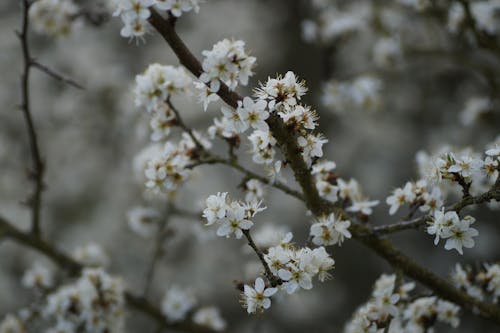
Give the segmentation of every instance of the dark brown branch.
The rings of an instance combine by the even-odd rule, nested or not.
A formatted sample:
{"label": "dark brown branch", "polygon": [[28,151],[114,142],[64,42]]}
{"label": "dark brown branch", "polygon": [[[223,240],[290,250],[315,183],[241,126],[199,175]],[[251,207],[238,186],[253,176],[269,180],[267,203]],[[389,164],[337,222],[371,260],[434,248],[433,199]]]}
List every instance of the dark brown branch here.
{"label": "dark brown branch", "polygon": [[[382,239],[372,233],[370,229],[360,224],[353,224],[351,230],[353,237],[374,251],[392,265],[408,276],[422,283],[435,292],[438,296],[456,303],[475,313],[479,310],[479,314],[500,324],[500,308],[492,304],[478,301],[457,289],[445,280],[418,264],[395,248],[388,240]],[[295,178],[302,188],[305,203],[314,215],[320,216],[334,211],[341,216],[348,216],[344,210],[324,200],[320,197],[309,169],[300,155],[295,137],[289,133],[277,115],[271,115],[267,121],[273,135],[276,139],[293,171]],[[202,66],[179,37],[175,31],[173,22],[165,19],[153,9],[149,22],[167,42],[179,59],[180,63],[192,72],[197,78],[202,73]],[[228,105],[237,108],[237,102],[243,98],[236,93],[229,90],[226,85],[222,84],[218,94]]]}
{"label": "dark brown branch", "polygon": [[[69,256],[57,249],[49,243],[43,240],[35,235],[19,230],[6,220],[0,216],[0,234],[4,237],[36,251],[50,259],[56,264],[72,276],[77,276],[80,272],[85,267]],[[205,332],[210,333],[215,332],[205,327],[200,326],[188,321],[184,321],[179,323],[170,323],[158,308],[145,298],[126,291],[124,295],[128,306],[150,317],[163,327],[169,329],[186,332],[199,333]]]}
{"label": "dark brown branch", "polygon": [[265,274],[270,283],[272,287],[276,287],[276,286],[281,284],[282,283],[281,279],[277,277],[272,273],[268,264],[265,260],[263,252],[259,249],[255,243],[252,238],[249,230],[242,230],[242,231],[246,238],[248,242],[248,244],[254,251],[257,255],[264,268],[265,272]]}
{"label": "dark brown branch", "polygon": [[21,0],[22,10],[22,19],[21,30],[18,34],[21,43],[23,62],[23,71],[21,75],[21,108],[24,116],[27,129],[32,160],[33,167],[30,171],[30,177],[34,183],[34,189],[33,193],[29,199],[29,203],[32,209],[32,232],[36,235],[40,235],[40,213],[42,200],[44,165],[40,152],[38,138],[32,116],[30,101],[30,88],[29,84],[30,70],[33,64],[28,41],[29,17],[29,10],[31,3],[27,0]]}

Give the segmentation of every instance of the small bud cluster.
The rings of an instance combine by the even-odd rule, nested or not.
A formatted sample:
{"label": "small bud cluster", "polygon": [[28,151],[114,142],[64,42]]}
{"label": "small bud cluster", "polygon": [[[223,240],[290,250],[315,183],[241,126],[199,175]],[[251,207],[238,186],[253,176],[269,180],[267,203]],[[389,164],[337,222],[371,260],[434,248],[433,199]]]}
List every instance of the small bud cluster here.
{"label": "small bud cluster", "polygon": [[208,226],[215,224],[219,224],[216,235],[229,238],[232,234],[239,240],[243,235],[243,231],[249,230],[254,224],[251,220],[256,214],[266,209],[265,205],[261,207],[262,201],[247,201],[243,202],[230,200],[226,192],[220,193],[209,196],[206,200],[206,208],[203,212],[203,216],[207,221]]}
{"label": "small bud cluster", "polygon": [[200,0],[113,0],[115,9],[113,16],[119,16],[121,19],[124,25],[121,31],[121,36],[126,38],[143,37],[148,30],[148,19],[151,15],[151,8],[154,8],[160,11],[167,11],[175,17],[179,17],[184,13],[193,10],[198,13]]}
{"label": "small bud cluster", "polygon": [[352,110],[375,111],[379,109],[382,103],[381,93],[383,88],[383,84],[381,80],[371,76],[366,75],[364,76],[360,76],[351,81],[340,82],[332,79],[324,85],[322,99],[323,104],[337,113],[344,113]]}
{"label": "small bud cluster", "polygon": [[470,267],[463,267],[459,264],[456,264],[455,268],[451,275],[456,287],[466,292],[473,297],[482,300],[491,299],[493,302],[498,304],[500,297],[500,263],[495,263],[491,264],[485,263],[478,269],[474,269]]}
{"label": "small bud cluster", "polygon": [[429,332],[437,322],[446,323],[453,327],[458,327],[459,323],[458,313],[460,308],[453,304],[435,297],[420,297],[415,299],[411,298],[409,293],[414,289],[415,283],[404,283],[398,282],[395,275],[383,275],[376,281],[371,299],[365,304],[358,308],[350,322],[345,326],[344,333],[350,333],[371,332],[380,333],[384,332],[397,333],[403,332],[414,333]]}
{"label": "small bud cluster", "polygon": [[39,1],[34,1],[29,10],[29,16],[34,28],[38,33],[47,35],[53,37],[64,36],[69,34],[74,26],[77,13],[79,9],[72,0],[37,0]]}
{"label": "small bud cluster", "polygon": [[43,317],[49,319],[55,319],[55,326],[48,332],[75,332],[81,330],[88,332],[103,333],[123,332],[124,320],[124,287],[122,281],[112,277],[100,269],[85,269],[79,279],[71,284],[61,287],[47,297],[47,303],[43,310]]}

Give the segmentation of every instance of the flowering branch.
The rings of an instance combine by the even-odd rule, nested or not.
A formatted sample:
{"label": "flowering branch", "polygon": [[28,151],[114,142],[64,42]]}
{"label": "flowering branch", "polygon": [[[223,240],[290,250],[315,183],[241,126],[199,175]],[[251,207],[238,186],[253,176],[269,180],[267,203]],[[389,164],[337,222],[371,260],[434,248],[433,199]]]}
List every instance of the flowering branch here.
{"label": "flowering branch", "polygon": [[[0,216],[0,235],[8,239],[11,239],[22,245],[37,251],[50,259],[56,264],[67,272],[70,276],[77,276],[84,267],[84,266],[67,255],[54,247],[49,243],[36,236],[18,229],[4,218]],[[200,326],[188,321],[184,321],[177,323],[169,323],[163,313],[148,300],[144,297],[138,296],[128,291],[125,291],[125,298],[128,305],[132,308],[152,318],[164,328],[186,332],[199,333],[209,333],[216,332],[203,326]]]}
{"label": "flowering branch", "polygon": [[[393,266],[399,269],[408,276],[422,283],[434,291],[436,295],[461,305],[470,311],[479,310],[480,315],[500,324],[500,308],[493,304],[479,301],[455,288],[451,284],[415,262],[394,247],[390,241],[380,238],[372,232],[370,228],[361,224],[352,224],[351,229],[353,237],[374,251]],[[316,216],[322,216],[332,212],[336,213],[341,217],[349,216],[343,209],[321,198],[315,185],[309,168],[302,157],[295,137],[291,134],[277,115],[271,114],[266,121],[269,127],[281,148],[294,174],[296,180],[302,189],[305,203],[308,209]],[[201,76],[202,70],[201,65],[177,34],[175,30],[175,21],[171,19],[165,19],[155,10],[151,9],[150,23],[168,43],[183,65],[197,77]],[[239,101],[243,99],[239,94],[228,89],[226,85],[221,82],[217,93],[229,106],[236,108]]]}

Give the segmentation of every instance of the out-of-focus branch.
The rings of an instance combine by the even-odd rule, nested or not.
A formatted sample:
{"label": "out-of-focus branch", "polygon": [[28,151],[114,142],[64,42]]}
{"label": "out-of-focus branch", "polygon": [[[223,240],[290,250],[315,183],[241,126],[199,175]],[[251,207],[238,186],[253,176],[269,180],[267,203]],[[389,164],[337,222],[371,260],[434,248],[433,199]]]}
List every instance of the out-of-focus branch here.
{"label": "out-of-focus branch", "polygon": [[[84,267],[84,266],[69,256],[54,247],[54,246],[35,235],[20,230],[5,219],[0,216],[0,234],[5,238],[10,239],[26,247],[30,248],[47,257],[72,276],[77,276]],[[128,306],[148,316],[153,319],[164,328],[178,331],[196,333],[212,333],[213,331],[205,327],[197,325],[189,321],[185,321],[177,323],[169,323],[166,318],[159,309],[144,297],[135,295],[129,291],[125,291],[125,298]]]}
{"label": "out-of-focus branch", "polygon": [[[476,300],[467,294],[455,288],[451,284],[415,262],[394,247],[388,240],[380,238],[371,231],[369,227],[361,224],[352,224],[351,229],[354,238],[377,253],[394,267],[399,269],[408,276],[422,283],[441,297],[462,306],[472,312],[477,313],[500,324],[500,307],[493,304]],[[319,216],[333,212],[343,216],[348,215],[343,209],[324,200],[320,196],[314,182],[310,171],[302,157],[295,137],[289,133],[279,117],[273,114],[268,118],[267,122],[273,134],[281,148],[294,174],[296,180],[302,188],[304,202],[314,215]],[[201,74],[202,68],[200,63],[176,33],[174,21],[165,19],[153,9],[149,20],[151,24],[168,43],[183,65],[197,77]],[[218,94],[228,105],[236,108],[238,101],[242,99],[240,95],[228,89],[222,82]]]}
{"label": "out-of-focus branch", "polygon": [[22,12],[22,16],[21,31],[17,33],[21,43],[23,62],[23,70],[21,76],[21,108],[25,119],[28,135],[32,161],[32,167],[29,174],[34,183],[34,190],[28,201],[32,209],[32,232],[36,235],[40,235],[40,214],[42,198],[43,185],[44,165],[40,152],[38,138],[32,116],[30,101],[30,86],[29,81],[31,68],[33,64],[28,41],[29,17],[29,9],[32,3],[27,0],[21,0]]}
{"label": "out-of-focus branch", "polygon": [[37,69],[43,72],[57,80],[74,87],[78,89],[85,89],[84,87],[75,81],[62,75],[50,68],[45,65],[42,64],[35,60],[32,60],[32,66]]}

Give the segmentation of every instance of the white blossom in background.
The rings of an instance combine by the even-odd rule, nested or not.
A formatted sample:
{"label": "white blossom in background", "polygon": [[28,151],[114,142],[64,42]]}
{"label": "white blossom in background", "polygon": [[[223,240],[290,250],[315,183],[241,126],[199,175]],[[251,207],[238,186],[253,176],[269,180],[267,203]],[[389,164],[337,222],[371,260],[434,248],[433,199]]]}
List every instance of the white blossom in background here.
{"label": "white blossom in background", "polygon": [[[470,8],[471,14],[476,24],[478,29],[486,32],[492,35],[497,35],[500,27],[500,21],[498,15],[500,8],[500,3],[496,0],[488,0],[486,1],[476,1],[470,3]],[[448,14],[448,28],[452,33],[457,33],[465,28],[466,17],[463,5],[456,1],[450,8]]]}
{"label": "white blossom in background", "polygon": [[381,93],[383,88],[383,84],[381,80],[372,76],[366,75],[364,76],[360,76],[350,81],[340,82],[335,80],[331,80],[325,83],[323,89],[322,102],[326,107],[330,108],[337,113],[347,113],[354,110],[371,111],[378,110],[381,106],[382,102]]}
{"label": "white blossom in background", "polygon": [[62,332],[74,332],[81,329],[87,332],[104,333],[118,333],[123,332],[124,326],[124,289],[123,282],[119,279],[110,276],[100,269],[84,269],[80,278],[73,283],[61,287],[47,297],[46,305],[43,309],[43,318],[53,318],[56,324],[53,329],[54,332],[60,332],[63,326],[66,330]]}
{"label": "white blossom in background", "polygon": [[358,212],[365,215],[371,215],[373,212],[373,207],[377,206],[380,202],[377,200],[372,200],[360,199],[354,201],[351,206],[349,206],[346,210],[350,212]]}
{"label": "white blossom in background", "polygon": [[154,142],[165,141],[170,134],[171,128],[175,119],[175,115],[172,109],[165,103],[160,103],[156,108],[151,117],[150,123],[151,133],[150,139]]}
{"label": "white blossom in background", "polygon": [[459,116],[460,120],[463,125],[467,126],[471,125],[475,123],[479,120],[481,116],[490,112],[492,107],[491,104],[491,100],[487,97],[473,97],[468,99],[463,110],[461,111]]}
{"label": "white blossom in background", "polygon": [[259,248],[265,249],[279,245],[290,231],[289,227],[282,225],[278,226],[273,224],[268,223],[261,225],[253,231],[253,236],[254,241]]}
{"label": "white blossom in background", "polygon": [[155,7],[159,10],[170,11],[174,17],[180,17],[183,13],[188,12],[193,10],[198,13],[201,0],[154,0]]}
{"label": "white blossom in background", "polygon": [[474,284],[476,278],[472,272],[468,268],[464,268],[461,264],[457,263],[454,269],[451,274],[451,278],[454,283],[454,285],[476,299],[483,300],[485,296],[482,288]]}
{"label": "white blossom in background", "polygon": [[166,108],[169,108],[163,105],[168,98],[187,93],[193,84],[192,78],[183,67],[176,67],[167,65],[163,65],[155,63],[148,66],[144,73],[136,76],[136,83],[134,88],[135,102],[136,106],[144,109],[149,113],[157,110],[168,115]]}
{"label": "white blossom in background", "polygon": [[166,292],[162,300],[161,307],[162,312],[166,317],[168,321],[172,322],[176,322],[184,320],[189,312],[193,309],[197,302],[194,296],[191,291],[182,289],[176,286],[171,286]]}
{"label": "white blossom in background", "polygon": [[484,277],[487,282],[487,291],[491,293],[495,299],[496,303],[500,297],[500,264],[496,263],[497,264],[487,264],[485,265],[486,269],[484,276]]}
{"label": "white blossom in background", "polygon": [[221,315],[219,309],[215,307],[205,307],[197,310],[193,315],[193,322],[201,326],[204,326],[215,331],[225,331],[227,324]]}
{"label": "white blossom in background", "polygon": [[431,4],[431,1],[429,0],[398,0],[398,2],[406,6],[412,7],[415,10],[419,11],[423,11],[429,8]]}
{"label": "white blossom in background", "polygon": [[312,236],[312,242],[318,246],[322,245],[327,246],[338,244],[340,246],[345,238],[351,238],[351,234],[348,230],[352,222],[346,220],[342,220],[338,218],[332,213],[332,214],[318,218],[315,223],[313,223],[310,229],[310,236]]}
{"label": "white blossom in background", "polygon": [[101,246],[92,242],[85,245],[76,247],[73,252],[72,255],[73,258],[80,263],[86,266],[95,267],[107,267],[110,261],[109,257]]}
{"label": "white blossom in background", "polygon": [[359,3],[350,6],[341,10],[330,3],[318,7],[318,17],[314,20],[304,20],[302,23],[302,36],[305,41],[310,42],[317,42],[323,44],[327,44],[333,42],[337,39],[354,33],[366,28],[371,14],[371,10],[370,6]]}
{"label": "white blossom in background", "polygon": [[249,77],[253,75],[252,69],[256,62],[256,58],[248,55],[245,50],[245,43],[240,40],[233,40],[225,39],[216,43],[211,50],[206,50],[201,53],[204,57],[202,64],[203,72],[198,79],[209,85],[212,92],[217,92],[220,88],[220,82],[225,83],[232,91],[236,88],[238,84],[247,85]]}
{"label": "white blossom in background", "polygon": [[271,301],[270,297],[274,295],[278,290],[277,288],[266,288],[263,278],[258,277],[255,281],[254,287],[248,285],[244,285],[243,301],[243,305],[247,310],[248,314],[253,313],[267,309],[271,306]]}
{"label": "white blossom in background", "polygon": [[403,188],[397,188],[393,191],[392,195],[387,198],[386,202],[390,207],[389,214],[394,215],[399,208],[401,206],[407,203],[411,204],[416,198],[415,194],[413,191],[413,185],[411,182],[407,182]]}
{"label": "white blossom in background", "polygon": [[400,41],[394,38],[380,38],[376,43],[373,48],[373,60],[376,65],[383,68],[390,68],[394,67],[400,63],[402,59],[403,53]]}
{"label": "white blossom in background", "polygon": [[38,0],[31,5],[29,11],[29,17],[35,30],[39,33],[53,37],[64,36],[69,34],[75,24],[75,16],[79,10],[78,6],[71,0]]}
{"label": "white blossom in background", "polygon": [[264,164],[269,165],[274,162],[275,152],[276,154],[274,147],[277,142],[270,131],[254,130],[250,136],[248,137],[252,145],[252,149],[251,151],[254,162],[258,164]]}
{"label": "white blossom in background", "polygon": [[16,316],[11,314],[7,314],[0,322],[0,333],[27,333],[27,331],[24,325],[20,319]]}
{"label": "white blossom in background", "polygon": [[434,244],[437,245],[440,239],[446,239],[445,248],[447,250],[456,249],[461,254],[463,254],[463,247],[468,248],[472,248],[475,244],[473,237],[475,237],[479,234],[477,230],[471,226],[475,221],[474,217],[468,216],[461,219],[455,211],[444,212],[444,209],[433,212],[434,216],[427,229],[427,233],[435,236]]}
{"label": "white blossom in background", "polygon": [[149,238],[153,236],[158,229],[158,225],[160,217],[159,213],[156,209],[149,207],[135,207],[130,209],[127,214],[128,224],[131,230],[138,235],[145,238]]}
{"label": "white blossom in background", "polygon": [[50,288],[54,285],[54,280],[53,271],[43,264],[37,261],[30,269],[26,270],[22,278],[22,285],[27,288],[35,288],[44,290]]}
{"label": "white blossom in background", "polygon": [[263,185],[259,180],[255,179],[250,179],[244,184],[245,200],[246,202],[257,201],[262,200],[264,196],[264,190]]}

